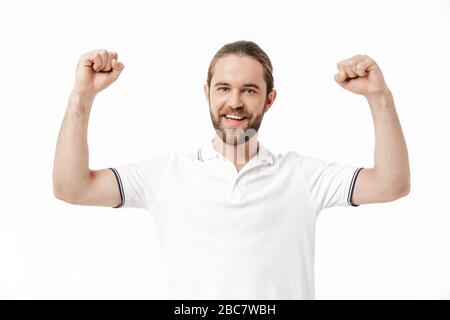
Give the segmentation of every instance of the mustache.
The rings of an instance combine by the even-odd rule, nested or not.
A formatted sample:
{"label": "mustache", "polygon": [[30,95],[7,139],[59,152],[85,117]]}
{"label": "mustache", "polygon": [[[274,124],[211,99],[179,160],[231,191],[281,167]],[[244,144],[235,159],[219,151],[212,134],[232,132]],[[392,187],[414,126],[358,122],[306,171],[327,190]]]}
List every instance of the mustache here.
{"label": "mustache", "polygon": [[248,117],[250,116],[244,113],[240,113],[233,111],[227,111],[229,112],[225,112],[219,115],[222,116],[229,115],[238,116]]}

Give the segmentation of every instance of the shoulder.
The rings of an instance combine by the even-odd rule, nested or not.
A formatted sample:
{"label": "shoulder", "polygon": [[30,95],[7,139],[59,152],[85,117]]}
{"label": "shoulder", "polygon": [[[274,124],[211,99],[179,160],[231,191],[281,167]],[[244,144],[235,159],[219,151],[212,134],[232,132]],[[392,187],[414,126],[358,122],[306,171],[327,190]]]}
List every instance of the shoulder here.
{"label": "shoulder", "polygon": [[315,174],[323,170],[334,163],[329,161],[324,160],[314,156],[302,154],[298,152],[294,151],[287,151],[286,153],[275,155],[276,162],[278,162],[279,166],[287,169],[290,171],[294,171],[298,170],[305,176],[310,176]]}
{"label": "shoulder", "polygon": [[145,173],[151,171],[156,171],[171,167],[180,154],[180,150],[173,149],[168,151],[155,154],[145,158],[132,164],[137,169]]}
{"label": "shoulder", "polygon": [[273,154],[276,161],[277,162],[289,165],[300,165],[304,163],[322,161],[318,159],[313,157],[301,154],[295,151],[288,151],[284,153]]}
{"label": "shoulder", "polygon": [[198,163],[198,148],[192,147],[177,147],[164,152],[159,153],[143,159],[135,164],[142,169],[151,169],[157,167],[167,167],[192,165],[193,164]]}

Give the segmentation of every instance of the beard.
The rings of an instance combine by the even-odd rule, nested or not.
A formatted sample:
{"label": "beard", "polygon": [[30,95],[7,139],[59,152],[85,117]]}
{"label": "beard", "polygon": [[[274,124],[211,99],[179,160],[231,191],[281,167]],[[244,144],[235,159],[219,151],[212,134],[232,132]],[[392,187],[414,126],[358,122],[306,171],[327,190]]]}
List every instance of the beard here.
{"label": "beard", "polygon": [[[260,127],[264,114],[264,109],[261,113],[254,115],[248,115],[242,112],[239,112],[237,109],[232,111],[226,112],[221,112],[213,113],[210,105],[210,115],[213,126],[218,136],[222,139],[224,143],[228,145],[235,146],[242,144],[250,140],[258,131]],[[228,113],[232,113],[234,114],[238,113],[247,117],[243,120],[247,123],[238,127],[230,127],[225,125],[224,120],[225,122],[224,115]]]}

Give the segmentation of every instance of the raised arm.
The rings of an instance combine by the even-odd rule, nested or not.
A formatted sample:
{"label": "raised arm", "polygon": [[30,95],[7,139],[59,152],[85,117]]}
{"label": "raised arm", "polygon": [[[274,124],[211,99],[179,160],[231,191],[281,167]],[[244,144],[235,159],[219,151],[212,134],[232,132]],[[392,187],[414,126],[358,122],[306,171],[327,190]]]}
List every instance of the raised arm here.
{"label": "raised arm", "polygon": [[362,168],[355,183],[352,200],[354,204],[362,204],[392,201],[408,195],[410,188],[410,172],[407,148],[391,92],[386,84],[380,68],[374,60],[366,55],[357,55],[349,59],[337,63],[338,72],[335,76],[335,81],[344,88],[354,93],[362,95],[367,99],[372,115],[375,128],[375,141],[374,168]]}
{"label": "raised arm", "polygon": [[69,97],[67,107],[58,137],[54,161],[53,176],[53,189],[55,197],[72,204],[105,206],[115,206],[119,204],[121,199],[118,185],[114,174],[110,169],[94,170],[89,170],[89,156],[87,139],[88,121],[91,108],[96,95],[115,81],[119,76],[124,66],[118,59],[117,53],[104,50],[96,50],[85,53],[80,57],[76,71],[75,85]]}

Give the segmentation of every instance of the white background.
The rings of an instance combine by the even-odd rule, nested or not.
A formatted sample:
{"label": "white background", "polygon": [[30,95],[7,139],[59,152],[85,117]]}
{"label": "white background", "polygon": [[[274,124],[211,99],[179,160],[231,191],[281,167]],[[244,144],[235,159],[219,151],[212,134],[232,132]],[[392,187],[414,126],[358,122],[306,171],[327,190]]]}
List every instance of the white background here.
{"label": "white background", "polygon": [[1,141],[0,226],[0,299],[160,299],[164,291],[153,220],[146,211],[138,209],[119,209],[70,205],[53,197],[52,170],[56,141],[74,79],[76,64],[81,53],[100,48],[117,51],[125,68],[119,80],[96,98],[90,119],[89,134],[90,168],[99,169],[140,160],[176,148],[189,148],[213,133],[203,89],[210,59],[223,44],[237,40],[253,40],[267,52],[273,63],[277,99],[265,117],[258,137],[274,154],[294,150],[305,155],[367,167],[373,166],[374,130],[370,109],[365,99],[341,88],[333,80],[337,62],[357,54],[367,54],[377,61],[393,94],[409,151],[411,174],[411,193],[398,201],[350,208],[335,207],[322,212],[317,221],[316,254],[316,298],[321,299],[450,299],[450,268],[449,141],[450,1],[442,1],[202,1],[126,1],[0,1],[0,137]]}

